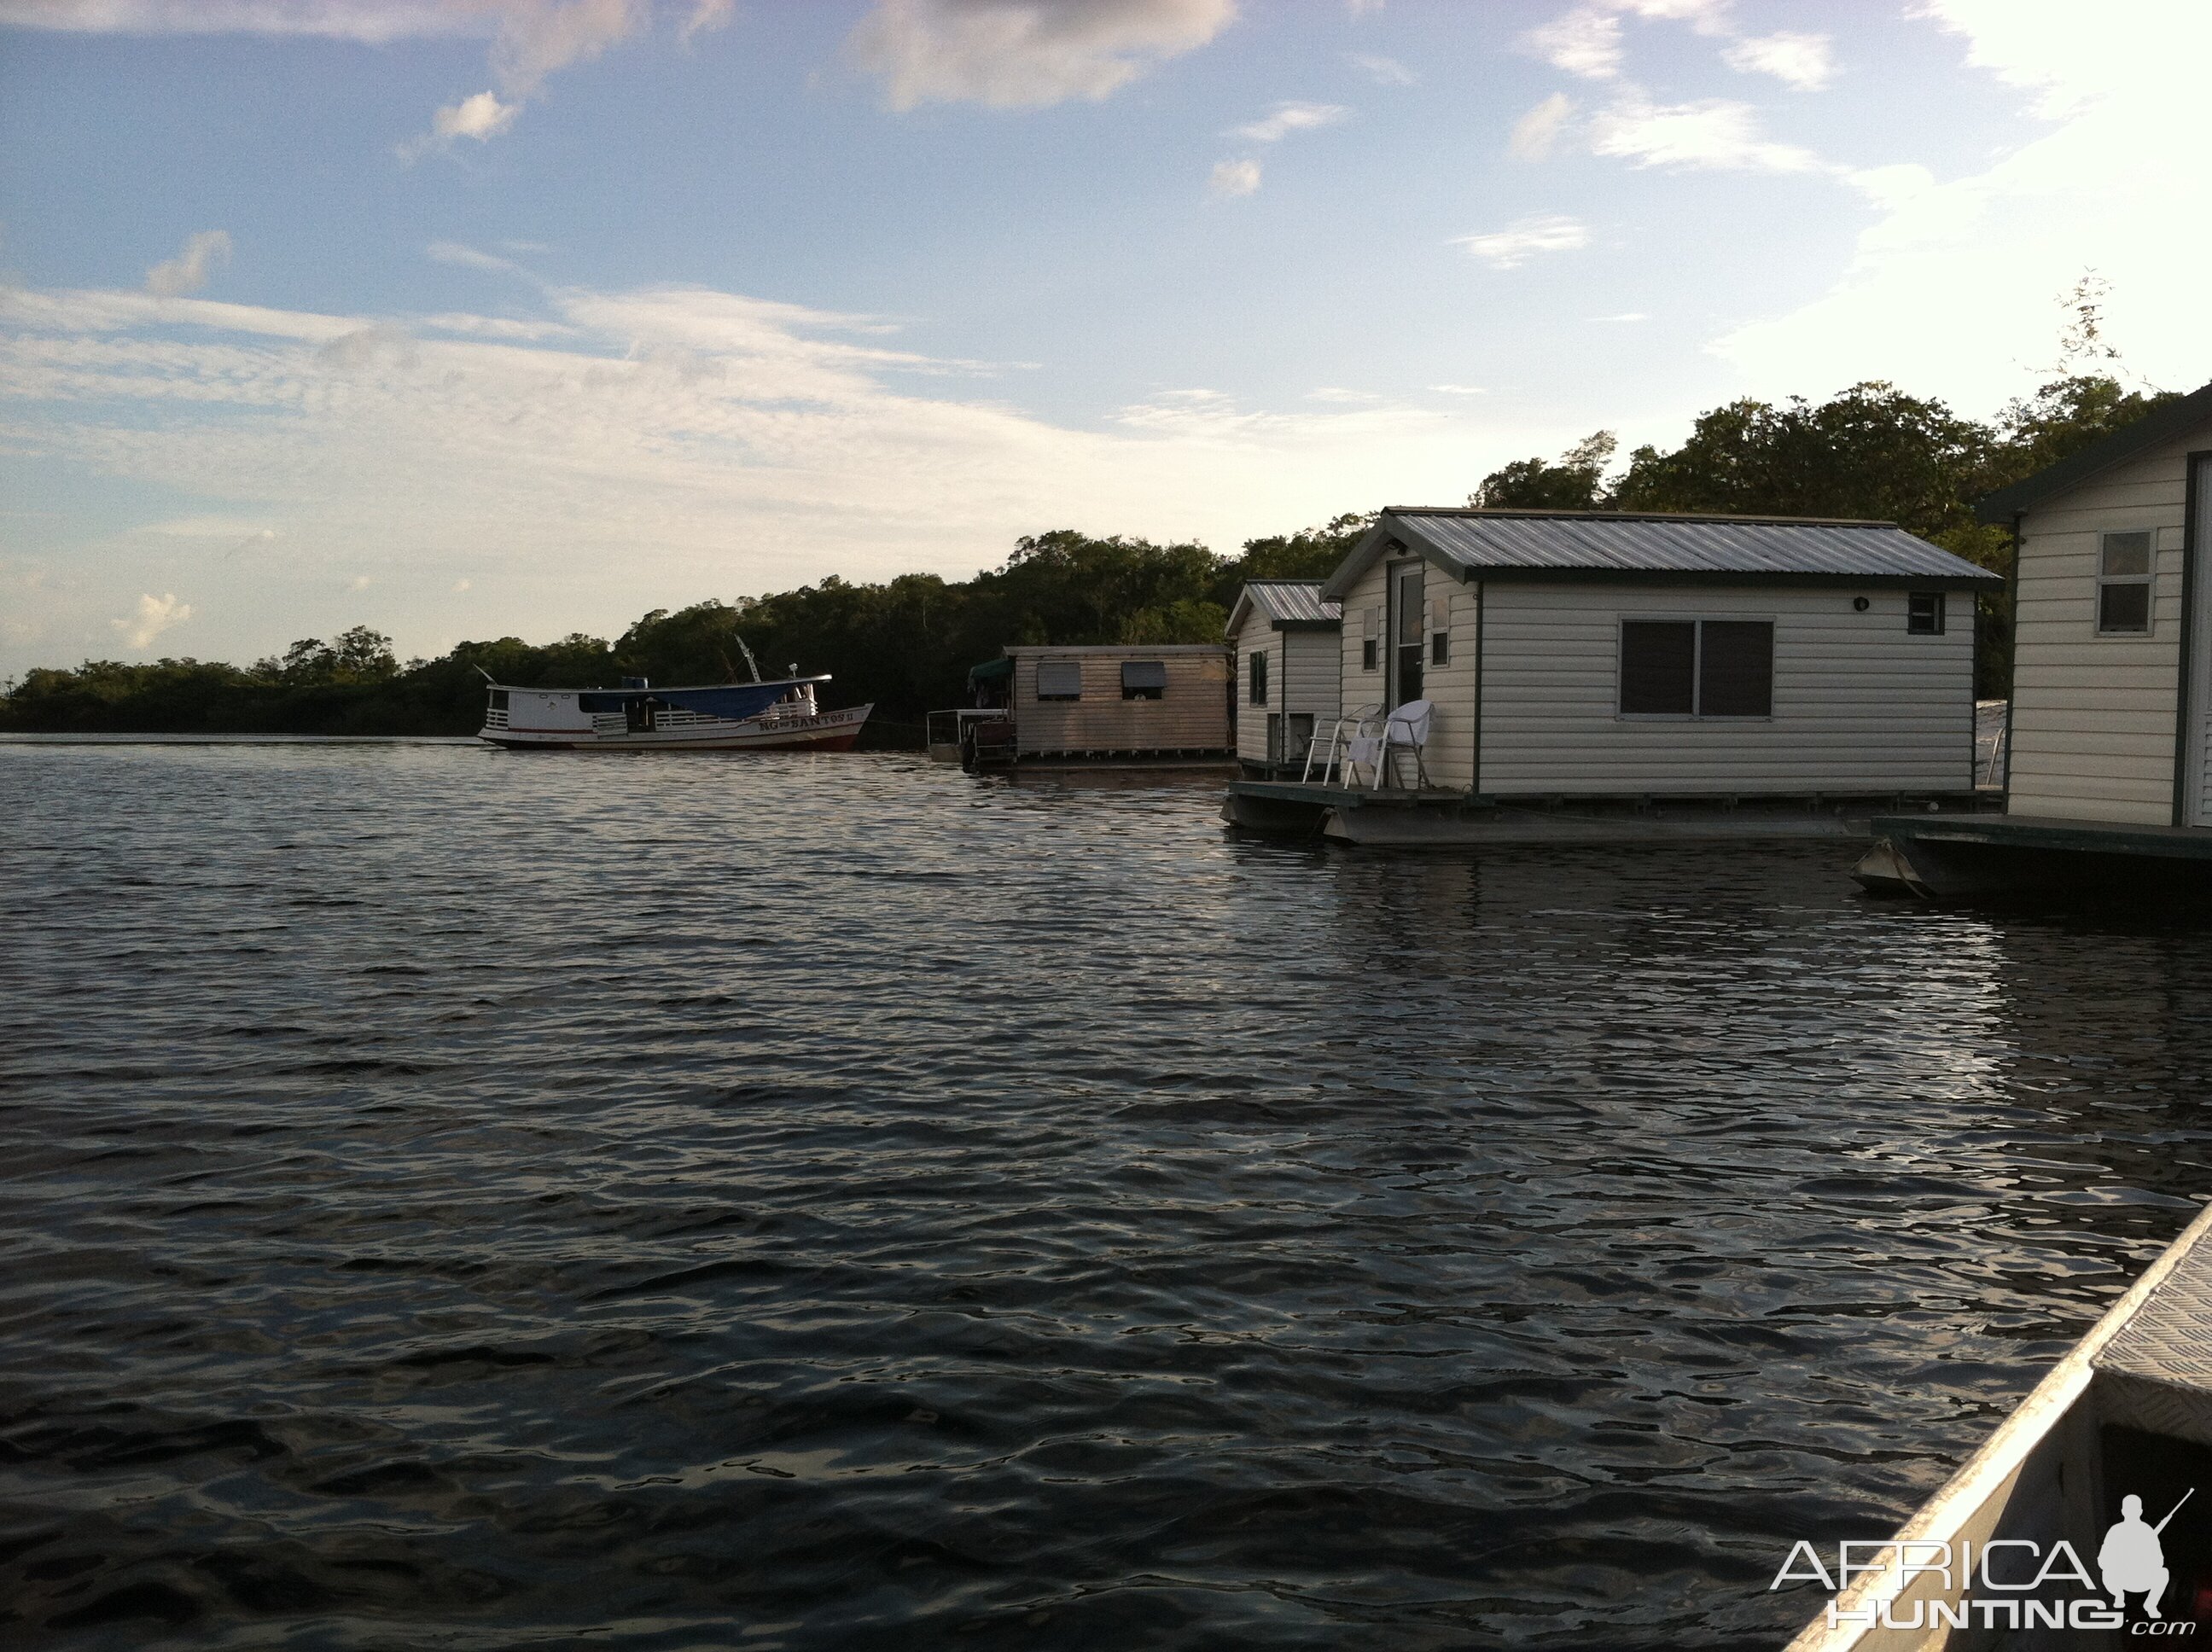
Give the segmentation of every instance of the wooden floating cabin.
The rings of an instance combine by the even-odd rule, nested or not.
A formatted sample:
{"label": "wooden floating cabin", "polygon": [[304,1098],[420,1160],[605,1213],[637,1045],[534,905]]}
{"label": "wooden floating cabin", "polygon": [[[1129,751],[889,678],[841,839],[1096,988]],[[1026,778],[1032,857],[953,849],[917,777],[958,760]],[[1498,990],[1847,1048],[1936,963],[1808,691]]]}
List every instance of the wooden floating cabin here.
{"label": "wooden floating cabin", "polygon": [[1965,822],[1876,821],[1880,843],[1858,870],[1862,883],[1942,898],[2043,893],[2212,892],[2212,581],[2203,550],[2212,529],[2212,384],[1979,502],[1981,520],[2012,525],[2015,537],[2014,688],[2007,738],[2008,801],[2004,814]]}
{"label": "wooden floating cabin", "polygon": [[[2145,1272],[1916,1515],[1883,1544],[1864,1533],[1789,1532],[1814,1546],[1813,1558],[1838,1588],[1786,1652],[2051,1652],[2194,1634],[2212,1611],[2212,1210],[2205,1211]],[[2056,1546],[2067,1544],[2080,1571],[2101,1582],[2106,1545],[2132,1497],[2155,1539],[2152,1564],[2165,1576],[2151,1617],[2137,1588],[2156,1575],[2117,1576],[2130,1586],[2121,1613],[2095,1582],[2087,1587]],[[1855,1540],[1852,1564],[1868,1570],[1850,1580],[1837,1576],[1837,1538]],[[1780,1569],[1818,1586],[1816,1573],[1794,1550]],[[2143,1535],[2132,1531],[2129,1542],[2140,1563]]]}
{"label": "wooden floating cabin", "polygon": [[1310,744],[1317,736],[1325,737],[1340,712],[1340,604],[1321,598],[1319,580],[1262,580],[1247,582],[1235,599],[1225,628],[1237,663],[1237,757],[1246,775],[1295,778],[1304,770]]}
{"label": "wooden floating cabin", "polygon": [[1233,781],[1225,816],[1238,825],[1376,842],[1468,842],[1852,832],[1880,809],[1975,808],[1974,598],[1999,578],[1887,522],[1395,507],[1386,509],[1318,592],[1340,605],[1340,696],[1345,708],[1429,703],[1424,788],[1373,788],[1303,780]]}
{"label": "wooden floating cabin", "polygon": [[1224,763],[1235,755],[1231,721],[1231,654],[1226,647],[1212,644],[1014,646],[969,674],[972,690],[995,703],[988,710],[932,714],[932,749],[938,749],[940,725],[962,724],[954,734],[968,766],[1174,766]]}

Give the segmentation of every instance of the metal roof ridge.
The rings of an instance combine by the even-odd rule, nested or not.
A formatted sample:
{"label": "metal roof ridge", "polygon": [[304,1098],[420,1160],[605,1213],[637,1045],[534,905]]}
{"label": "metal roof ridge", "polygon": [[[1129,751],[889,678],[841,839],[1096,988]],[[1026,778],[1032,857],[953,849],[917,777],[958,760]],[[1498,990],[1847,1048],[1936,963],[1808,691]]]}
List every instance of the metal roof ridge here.
{"label": "metal roof ridge", "polygon": [[1618,522],[1651,521],[1691,522],[1756,525],[1806,525],[1893,529],[1907,532],[1894,520],[1701,513],[1632,512],[1528,508],[1391,505],[1383,507],[1383,513],[1401,515],[1612,521]]}

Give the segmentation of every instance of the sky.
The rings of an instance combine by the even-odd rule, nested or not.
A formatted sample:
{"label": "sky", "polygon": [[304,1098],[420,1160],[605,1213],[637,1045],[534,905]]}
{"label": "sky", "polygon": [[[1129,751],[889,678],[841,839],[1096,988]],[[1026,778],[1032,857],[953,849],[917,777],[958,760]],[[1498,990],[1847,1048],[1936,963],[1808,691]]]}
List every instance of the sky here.
{"label": "sky", "polygon": [[1390,503],[1459,503],[1497,465],[1614,429],[1625,445],[1679,442],[1699,412],[1740,396],[1820,398],[1875,378],[1985,418],[2051,374],[2066,294],[2091,270],[2107,285],[2105,331],[2131,382],[2189,390],[2212,378],[2212,185],[2200,108],[2212,4],[2157,0],[0,0],[0,678],[88,659],[252,659],[365,623],[412,657],[497,635],[616,635],[647,609],[919,570],[964,578],[1052,528],[1202,541],[1216,550]]}

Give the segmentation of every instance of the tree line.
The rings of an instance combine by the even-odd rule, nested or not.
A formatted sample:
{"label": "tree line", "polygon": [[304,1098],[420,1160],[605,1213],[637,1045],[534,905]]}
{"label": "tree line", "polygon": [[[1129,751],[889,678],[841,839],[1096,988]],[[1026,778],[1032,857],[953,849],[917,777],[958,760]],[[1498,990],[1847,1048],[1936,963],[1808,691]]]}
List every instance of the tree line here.
{"label": "tree line", "polygon": [[[512,636],[463,643],[439,659],[399,662],[387,637],[364,626],[242,666],[178,657],[141,665],[94,659],[73,669],[33,669],[0,695],[0,729],[58,732],[463,734],[480,725],[484,674],[514,686],[591,687],[635,674],[667,685],[745,680],[747,647],[772,677],[790,665],[836,677],[830,704],[875,701],[877,740],[913,744],[923,712],[962,702],[966,671],[1008,644],[1219,641],[1237,587],[1249,578],[1326,576],[1374,519],[1355,511],[1297,532],[1249,540],[1233,558],[1193,542],[1170,544],[1066,529],[1022,538],[1002,564],[963,581],[915,573],[872,584],[831,576],[794,590],[647,612],[612,641],[577,634],[539,645]],[[1890,520],[1994,572],[2009,572],[2009,533],[1973,522],[1972,501],[2124,427],[2172,396],[2128,389],[2107,372],[2064,372],[1984,422],[1878,381],[1856,385],[1824,403],[1738,400],[1702,414],[1680,447],[1638,446],[1615,471],[1616,437],[1601,430],[1559,457],[1517,459],[1484,477],[1468,502],[1493,507],[1840,517]],[[2002,595],[1982,600],[1979,694],[2002,696],[2009,682],[2010,615]]]}

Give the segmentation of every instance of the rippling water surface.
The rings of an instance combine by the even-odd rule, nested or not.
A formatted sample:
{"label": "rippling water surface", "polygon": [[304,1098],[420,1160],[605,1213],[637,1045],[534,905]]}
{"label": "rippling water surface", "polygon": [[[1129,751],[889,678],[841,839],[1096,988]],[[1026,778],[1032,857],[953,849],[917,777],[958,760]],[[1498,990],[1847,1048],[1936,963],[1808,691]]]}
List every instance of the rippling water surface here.
{"label": "rippling water surface", "polygon": [[1771,1647],[1819,1602],[1765,1589],[1793,1537],[1875,1536],[1929,1491],[2212,1190],[2202,1096],[2212,1041],[2212,939],[2159,920],[1951,914],[1861,898],[1836,845],[1375,857],[1225,840],[1211,782],[983,783],[904,757],[514,756],[461,746],[13,747],[0,762],[0,1641],[79,1646],[801,1648]]}

